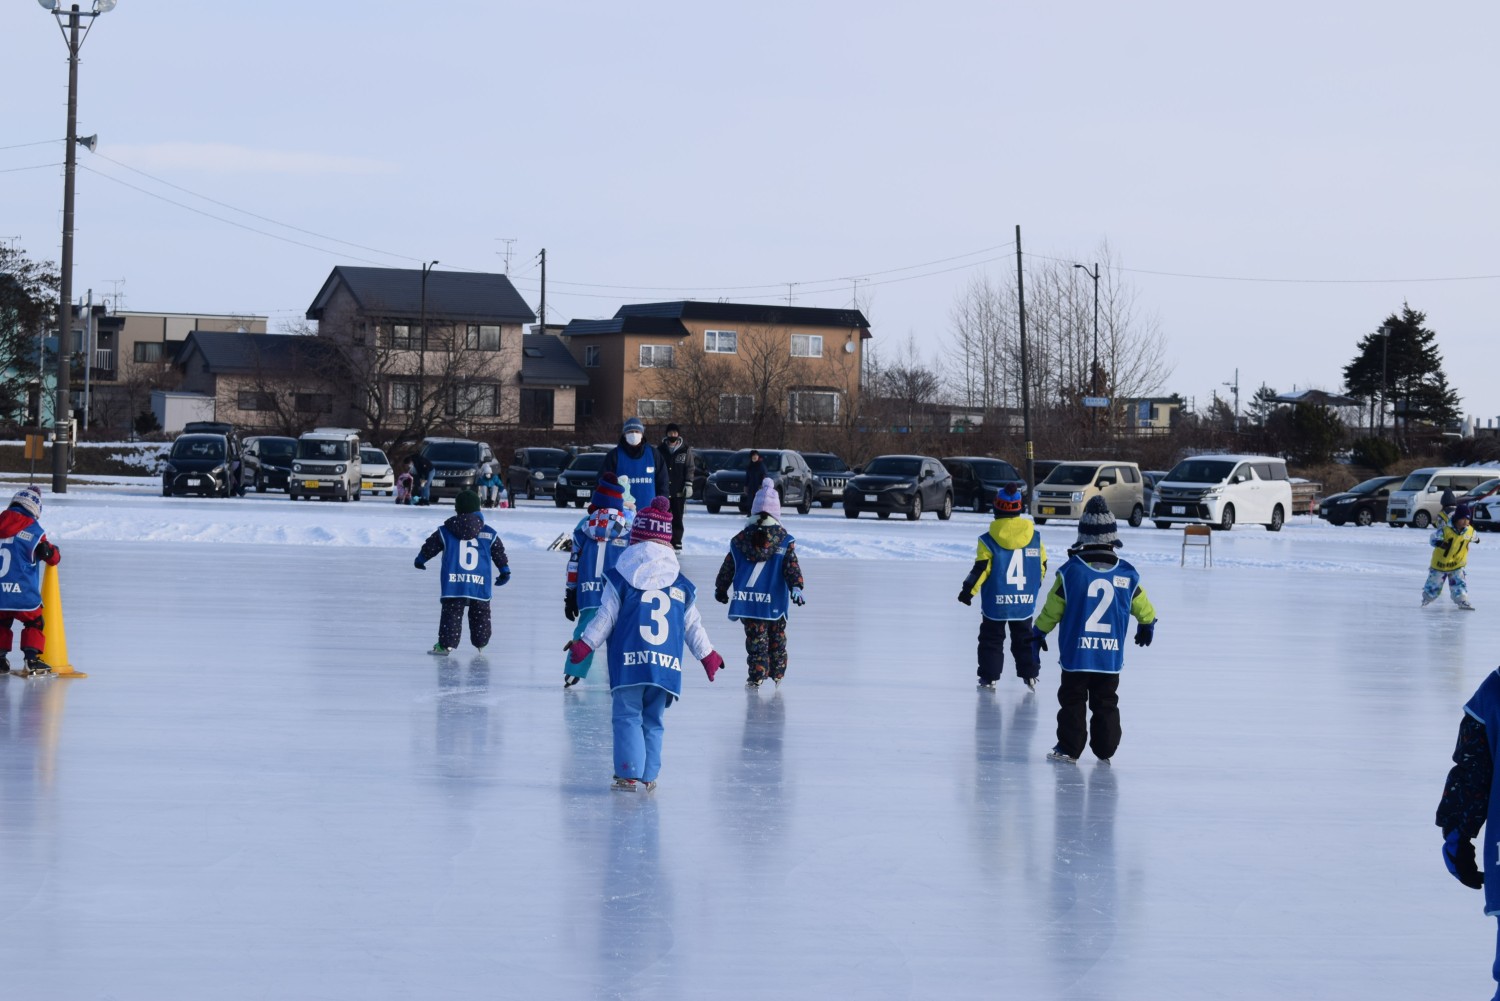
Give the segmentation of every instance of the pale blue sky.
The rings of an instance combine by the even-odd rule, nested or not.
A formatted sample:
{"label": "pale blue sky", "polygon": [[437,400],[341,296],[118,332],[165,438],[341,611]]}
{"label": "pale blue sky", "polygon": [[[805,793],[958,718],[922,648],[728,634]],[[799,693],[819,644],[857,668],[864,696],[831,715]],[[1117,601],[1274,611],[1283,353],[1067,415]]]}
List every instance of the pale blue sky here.
{"label": "pale blue sky", "polygon": [[[621,302],[688,297],[783,301],[793,281],[799,305],[847,306],[856,275],[881,344],[940,341],[956,294],[979,269],[1004,277],[1016,223],[1028,252],[1084,261],[1106,240],[1169,340],[1176,367],[1164,390],[1205,401],[1238,371],[1244,399],[1259,385],[1336,388],[1358,340],[1406,300],[1428,314],[1466,413],[1500,418],[1494,329],[1500,287],[1493,39],[1500,36],[1500,7],[1490,3],[1150,4],[862,3],[441,5],[411,2],[193,4],[122,0],[86,40],[80,71],[79,133],[100,133],[98,155],[79,152],[75,290],[109,294],[123,278],[124,309],[269,313],[273,328],[300,318],[331,267],[341,263],[501,270],[508,236],[517,288],[536,306],[536,251],[548,248],[549,319],[611,315]],[[0,11],[0,59],[10,81],[0,148],[0,236],[39,258],[60,256],[61,168],[64,134],[67,51],[51,16],[30,1],[8,0]],[[1216,281],[1146,272],[1295,281]]]}

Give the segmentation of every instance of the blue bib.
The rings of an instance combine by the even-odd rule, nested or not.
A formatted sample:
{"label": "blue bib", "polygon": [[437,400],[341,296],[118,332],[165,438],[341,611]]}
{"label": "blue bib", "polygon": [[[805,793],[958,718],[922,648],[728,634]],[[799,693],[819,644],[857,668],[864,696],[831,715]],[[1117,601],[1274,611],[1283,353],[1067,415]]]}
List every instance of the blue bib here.
{"label": "blue bib", "polygon": [[13,612],[31,612],[41,608],[40,581],[41,569],[36,560],[35,549],[45,533],[39,524],[35,523],[13,536],[0,541],[0,611]]}
{"label": "blue bib", "polygon": [[645,508],[656,495],[656,470],[657,452],[655,448],[649,445],[644,445],[642,455],[638,458],[631,458],[621,446],[616,455],[616,476],[621,479],[629,477],[632,495],[636,500],[638,508]]}
{"label": "blue bib", "polygon": [[1139,572],[1123,559],[1108,569],[1097,569],[1076,556],[1068,560],[1059,571],[1066,605],[1056,633],[1061,665],[1064,670],[1110,673],[1119,673],[1123,665],[1124,647],[1130,616],[1130,607],[1139,583]]}
{"label": "blue bib", "polygon": [[1011,550],[1001,546],[987,533],[980,536],[980,541],[989,551],[991,557],[989,571],[981,586],[982,613],[986,619],[1005,621],[1029,619],[1035,611],[1036,598],[1043,582],[1040,537],[1033,533],[1031,544],[1022,549]]}
{"label": "blue bib", "polygon": [[787,616],[790,592],[784,578],[784,564],[790,545],[796,540],[787,534],[769,559],[762,562],[751,562],[737,549],[731,548],[735,566],[728,617],[736,621],[741,619],[778,620]]}
{"label": "blue bib", "polygon": [[460,598],[489,601],[492,595],[494,572],[491,549],[497,535],[495,530],[486,526],[472,539],[459,539],[445,525],[439,529],[444,545],[441,564],[441,597],[446,598]]}
{"label": "blue bib", "polygon": [[620,597],[619,613],[608,641],[608,664],[611,689],[640,685],[650,685],[662,688],[675,696],[680,696],[682,685],[682,660],[685,651],[686,611],[695,596],[694,585],[681,573],[666,589],[637,590],[615,569],[609,569],[605,576],[616,588]]}
{"label": "blue bib", "polygon": [[614,568],[629,544],[628,534],[601,542],[582,530],[574,532],[574,549],[577,560],[577,602],[579,610],[601,606],[605,572]]}

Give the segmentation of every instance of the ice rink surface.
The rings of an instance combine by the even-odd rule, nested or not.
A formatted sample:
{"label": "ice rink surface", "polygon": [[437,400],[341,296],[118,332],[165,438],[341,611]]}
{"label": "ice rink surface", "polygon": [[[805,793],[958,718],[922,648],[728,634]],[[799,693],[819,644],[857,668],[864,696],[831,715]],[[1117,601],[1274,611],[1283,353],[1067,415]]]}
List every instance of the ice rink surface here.
{"label": "ice rink surface", "polygon": [[[70,658],[88,679],[0,679],[0,906],[9,933],[0,946],[0,996],[22,1000],[520,998],[1174,999],[1489,998],[1495,929],[1480,899],[1444,871],[1434,814],[1464,702],[1500,656],[1500,537],[1487,536],[1470,561],[1471,612],[1417,605],[1427,562],[1424,532],[1326,527],[1302,517],[1277,535],[1252,527],[1214,536],[1215,568],[1179,567],[1180,532],[1121,529],[1162,622],[1151,649],[1129,647],[1120,691],[1125,737],[1112,766],[1051,764],[1058,667],[1045,653],[1042,690],[1029,696],[1008,667],[996,693],[975,691],[976,611],[953,600],[987,519],[845,522],[838,510],[786,518],[803,551],[809,603],[790,622],[790,669],[782,689],[746,690],[741,630],[708,598],[704,621],[728,665],[713,685],[693,666],[667,719],[661,788],[647,796],[610,791],[609,696],[601,664],[579,689],[562,690],[564,556],[541,547],[578,515],[541,505],[496,514],[515,572],[495,600],[496,640],[483,658],[466,644],[446,661],[427,656],[437,628],[437,580],[410,567],[416,547],[446,512],[272,501],[189,501],[81,490],[50,501],[42,522],[60,545]],[[685,570],[705,597],[737,519],[689,507]],[[1057,568],[1076,529],[1055,522],[1041,529]]]}

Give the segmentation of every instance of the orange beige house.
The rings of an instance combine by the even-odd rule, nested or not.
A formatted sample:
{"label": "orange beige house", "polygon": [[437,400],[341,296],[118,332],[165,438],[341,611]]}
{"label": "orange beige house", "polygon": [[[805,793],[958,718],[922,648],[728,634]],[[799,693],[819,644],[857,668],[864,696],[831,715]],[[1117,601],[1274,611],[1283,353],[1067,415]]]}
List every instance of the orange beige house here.
{"label": "orange beige house", "polygon": [[648,423],[680,422],[693,425],[747,423],[757,411],[773,411],[778,420],[793,424],[826,424],[849,420],[858,410],[864,342],[871,337],[868,322],[860,310],[686,300],[621,306],[612,319],[574,320],[562,330],[562,337],[590,380],[577,390],[578,421],[595,420],[608,425],[636,415]]}

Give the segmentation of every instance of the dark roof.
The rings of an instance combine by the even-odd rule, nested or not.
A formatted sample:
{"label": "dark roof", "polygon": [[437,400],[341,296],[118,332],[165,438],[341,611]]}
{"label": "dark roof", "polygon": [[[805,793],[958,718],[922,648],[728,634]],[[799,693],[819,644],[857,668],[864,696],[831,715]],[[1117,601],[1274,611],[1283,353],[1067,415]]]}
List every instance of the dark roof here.
{"label": "dark roof", "polygon": [[180,367],[186,364],[195,351],[201,354],[211,373],[290,371],[308,367],[323,368],[338,361],[337,348],[318,338],[309,336],[194,330],[183,342],[174,359],[174,364]]}
{"label": "dark roof", "polygon": [[563,335],[571,336],[629,334],[681,338],[687,336],[687,330],[679,320],[673,318],[649,316],[618,316],[614,318],[598,320],[574,320],[564,328]]}
{"label": "dark roof", "polygon": [[682,320],[699,320],[787,325],[825,326],[868,329],[869,323],[860,310],[791,306],[787,305],[715,302],[694,300],[630,304],[619,307],[615,317],[667,317]]}
{"label": "dark roof", "polygon": [[1346,407],[1363,406],[1363,401],[1317,389],[1309,389],[1279,395],[1273,398],[1274,402],[1295,404],[1306,403],[1326,407]]}
{"label": "dark roof", "polygon": [[[529,323],[536,320],[536,316],[504,274],[477,273],[429,270],[426,275],[425,307],[428,317],[446,320],[500,323]],[[421,269],[399,269],[340,266],[333,269],[306,314],[308,319],[319,320],[340,283],[346,287],[365,314],[397,318],[419,318],[423,311],[423,273]]]}
{"label": "dark roof", "polygon": [[522,365],[520,375],[520,382],[527,385],[554,386],[583,386],[588,384],[589,378],[569,352],[567,346],[555,336],[539,334],[523,336],[522,341]]}

